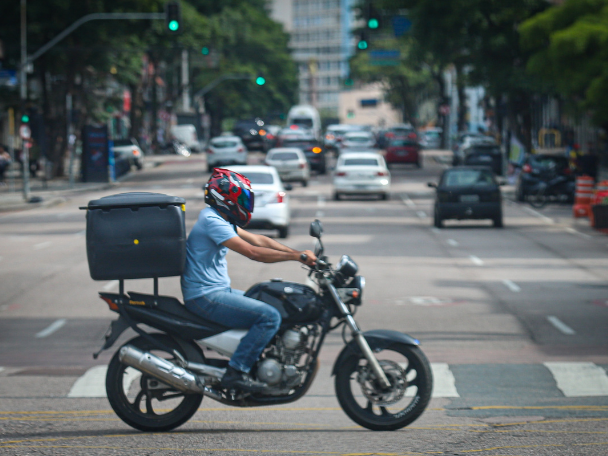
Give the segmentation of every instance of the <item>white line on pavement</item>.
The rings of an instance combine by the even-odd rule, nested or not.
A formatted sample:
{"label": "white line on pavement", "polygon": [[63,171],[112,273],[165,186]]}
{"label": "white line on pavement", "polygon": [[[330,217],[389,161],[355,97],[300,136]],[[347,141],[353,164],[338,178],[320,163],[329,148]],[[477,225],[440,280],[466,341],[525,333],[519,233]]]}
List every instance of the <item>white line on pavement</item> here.
{"label": "white line on pavement", "polygon": [[186,183],[188,184],[192,184],[194,181],[194,179],[192,178],[188,179],[187,179]]}
{"label": "white line on pavement", "polygon": [[408,195],[403,195],[402,198],[403,203],[409,207],[410,208],[415,208],[416,206],[416,204],[410,199]]}
{"label": "white line on pavement", "polygon": [[547,320],[555,327],[564,334],[569,335],[573,335],[577,333],[571,328],[560,320],[555,316],[547,316]]}
{"label": "white line on pavement", "polygon": [[318,207],[325,207],[326,205],[326,201],[324,196],[320,195],[319,195],[317,199],[317,203]]}
{"label": "white line on pavement", "polygon": [[515,292],[520,292],[521,290],[521,288],[516,284],[510,280],[506,279],[505,279],[502,281],[504,285],[512,291]]}
{"label": "white line on pavement", "polygon": [[452,239],[448,239],[446,242],[451,246],[455,247],[459,246],[459,244],[456,240]]}
{"label": "white line on pavement", "polygon": [[474,264],[480,266],[484,265],[484,263],[481,259],[476,256],[472,255],[470,255],[469,258]]}
{"label": "white line on pavement", "polygon": [[324,216],[324,212],[322,211],[317,211],[315,215],[315,217],[322,217]]}
{"label": "white line on pavement", "polygon": [[587,234],[583,233],[582,233],[577,230],[567,226],[566,231],[572,234],[577,235],[583,237],[587,239],[591,239],[593,237]]}
{"label": "white line on pavement", "polygon": [[105,291],[109,291],[116,288],[119,284],[119,281],[117,280],[112,280],[103,286],[102,289]]}
{"label": "white line on pavement", "polygon": [[37,338],[44,338],[49,336],[64,326],[67,320],[65,319],[58,319],[46,328],[39,332],[35,334],[36,339]]}
{"label": "white line on pavement", "polygon": [[440,234],[441,232],[441,230],[435,227],[431,228],[431,231],[435,234]]}
{"label": "white line on pavement", "polygon": [[540,218],[546,223],[551,224],[555,224],[554,220],[538,212],[537,211],[526,206],[524,206],[523,209],[525,211]]}
{"label": "white line on pavement", "polygon": [[0,367],[0,372],[4,371],[4,367]]}
{"label": "white line on pavement", "polygon": [[567,397],[598,396],[604,396],[608,395],[608,377],[605,370],[601,367],[589,362],[569,362],[565,363],[555,362],[545,362],[545,367],[549,369],[555,379],[557,386],[563,393]]}
{"label": "white line on pavement", "polygon": [[447,363],[431,363],[431,368],[433,375],[433,390],[432,397],[460,397],[455,385],[455,378]]}
{"label": "white line on pavement", "polygon": [[424,218],[428,215],[423,211],[417,211],[417,213],[418,217],[423,218]]}
{"label": "white line on pavement", "polygon": [[83,231],[80,231],[76,233],[75,234],[75,235],[80,236],[82,236],[86,234],[86,230],[81,230]]}
{"label": "white line on pavement", "polygon": [[53,243],[50,241],[40,243],[32,245],[34,249],[37,250],[43,249],[48,247]]}
{"label": "white line on pavement", "polygon": [[[76,381],[72,386],[67,396],[68,397],[106,397],[106,392],[105,383],[107,371],[107,366],[103,365],[98,365],[89,369],[80,377]],[[125,372],[123,379],[123,389],[128,392],[134,380],[138,378],[142,374],[134,369],[128,368]]]}

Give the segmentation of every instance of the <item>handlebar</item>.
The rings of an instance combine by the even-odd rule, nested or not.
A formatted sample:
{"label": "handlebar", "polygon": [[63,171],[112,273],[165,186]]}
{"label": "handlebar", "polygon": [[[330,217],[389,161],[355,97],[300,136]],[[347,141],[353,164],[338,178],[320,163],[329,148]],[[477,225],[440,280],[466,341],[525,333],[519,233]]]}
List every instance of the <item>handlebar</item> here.
{"label": "handlebar", "polygon": [[[318,258],[317,257],[316,263],[318,267],[325,268],[328,266],[328,263]],[[302,253],[300,256],[300,260],[305,263],[307,261],[308,257],[306,254]]]}

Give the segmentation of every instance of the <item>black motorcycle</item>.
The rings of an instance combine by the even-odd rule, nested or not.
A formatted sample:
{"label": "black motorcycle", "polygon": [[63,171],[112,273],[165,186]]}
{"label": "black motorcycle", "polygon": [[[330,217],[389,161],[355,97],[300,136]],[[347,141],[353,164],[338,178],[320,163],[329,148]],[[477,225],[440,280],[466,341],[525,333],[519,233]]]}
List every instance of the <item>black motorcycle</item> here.
{"label": "black motorcycle", "polygon": [[[421,415],[429,403],[433,385],[431,368],[416,339],[406,334],[388,330],[361,331],[352,315],[361,303],[366,280],[357,274],[358,265],[345,254],[334,268],[323,254],[321,223],[317,220],[310,225],[310,235],[318,239],[316,250],[317,264],[307,274],[318,286],[319,292],[308,286],[276,279],[254,285],[245,295],[266,302],[279,310],[283,318],[280,330],[264,351],[250,373],[268,386],[263,393],[250,393],[222,387],[220,382],[230,357],[246,331],[226,328],[190,313],[176,298],[158,295],[158,281],[153,295],[124,291],[124,280],[120,281],[120,293],[100,293],[101,297],[120,317],[112,323],[101,351],[110,348],[126,328],[132,327],[139,335],[119,348],[109,364],[106,381],[107,396],[114,411],[126,424],[144,431],[167,431],[183,424],[195,414],[205,396],[225,404],[240,407],[264,406],[290,403],[304,396],[312,384],[319,366],[318,356],[327,333],[341,327],[345,346],[335,362],[332,373],[335,377],[335,390],[341,407],[353,421],[371,430],[396,430],[408,425]],[[204,356],[203,347],[222,355],[214,358]],[[161,333],[149,333],[140,328],[140,323],[156,329]],[[352,337],[347,337],[347,327]]]}
{"label": "black motorcycle", "polygon": [[532,207],[537,208],[542,208],[550,202],[565,202],[570,203],[574,201],[575,189],[575,183],[570,176],[558,173],[556,164],[552,161],[542,173],[536,185],[530,191],[527,200]]}

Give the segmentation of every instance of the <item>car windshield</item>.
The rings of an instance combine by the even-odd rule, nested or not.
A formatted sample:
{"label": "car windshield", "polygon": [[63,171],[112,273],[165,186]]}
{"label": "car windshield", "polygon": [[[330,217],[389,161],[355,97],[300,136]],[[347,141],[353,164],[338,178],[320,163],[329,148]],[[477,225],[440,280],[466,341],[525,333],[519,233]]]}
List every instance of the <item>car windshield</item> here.
{"label": "car windshield", "polygon": [[412,145],[412,142],[405,139],[400,139],[396,140],[391,140],[390,142],[390,146],[395,147],[399,147],[403,146]]}
{"label": "car windshield", "polygon": [[247,172],[242,174],[244,175],[250,180],[251,184],[274,184],[274,178],[271,173],[259,172]]}
{"label": "car windshield", "polygon": [[121,147],[128,146],[132,146],[134,145],[131,139],[121,139],[119,140],[114,140],[114,147]]}
{"label": "car windshield", "polygon": [[278,152],[271,154],[271,156],[267,159],[272,160],[284,161],[291,160],[298,160],[298,154],[294,152]]}
{"label": "car windshield", "polygon": [[305,127],[310,128],[314,127],[313,126],[313,120],[310,118],[294,118],[291,120],[291,124]]}
{"label": "car windshield", "polygon": [[469,149],[469,153],[471,154],[478,155],[491,154],[493,155],[500,154],[500,150],[498,146],[490,147],[474,146]]}
{"label": "car windshield", "polygon": [[345,159],[343,163],[343,166],[379,166],[378,161],[377,159],[373,158],[348,158],[350,159]]}
{"label": "car windshield", "polygon": [[428,138],[439,138],[440,136],[439,132],[433,131],[428,131],[423,135]]}
{"label": "car windshield", "polygon": [[443,185],[452,187],[465,186],[482,185],[495,184],[492,174],[488,171],[475,169],[466,169],[461,170],[454,170],[445,174],[443,180]]}
{"label": "car windshield", "polygon": [[346,141],[356,143],[364,143],[369,141],[370,139],[369,137],[365,136],[349,136],[345,138]]}
{"label": "car windshield", "polygon": [[549,168],[554,166],[558,166],[567,167],[567,160],[562,157],[538,156],[539,157],[530,156],[530,164],[533,166],[543,168]]}
{"label": "car windshield", "polygon": [[211,143],[212,147],[217,148],[223,148],[236,147],[238,144],[238,142],[233,140],[217,140],[219,141],[214,141]]}

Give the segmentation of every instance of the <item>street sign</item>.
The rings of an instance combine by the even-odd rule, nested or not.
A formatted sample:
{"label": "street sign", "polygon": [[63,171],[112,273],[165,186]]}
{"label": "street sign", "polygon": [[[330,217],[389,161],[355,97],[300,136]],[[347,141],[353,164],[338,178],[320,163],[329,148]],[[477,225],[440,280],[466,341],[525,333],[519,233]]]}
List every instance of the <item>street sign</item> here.
{"label": "street sign", "polygon": [[31,136],[31,132],[30,128],[26,125],[22,125],[19,130],[20,137],[23,139],[29,139]]}
{"label": "street sign", "polygon": [[16,70],[0,70],[0,86],[5,86],[12,87],[16,86],[18,82],[17,78],[17,74]]}
{"label": "street sign", "polygon": [[409,31],[412,25],[411,21],[407,17],[403,16],[395,16],[393,19],[392,24],[395,37],[400,37]]}
{"label": "street sign", "polygon": [[395,59],[395,60],[400,58],[400,51],[398,50],[374,50],[369,53],[370,57],[370,59],[374,60]]}

